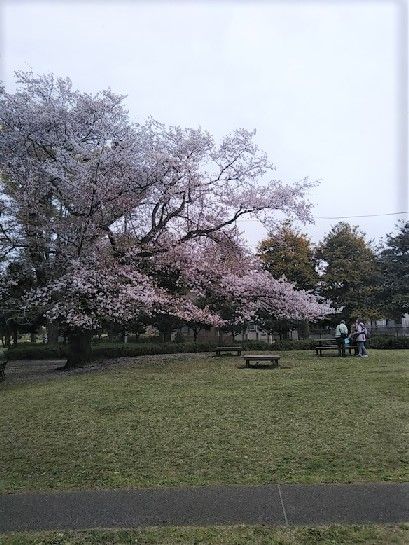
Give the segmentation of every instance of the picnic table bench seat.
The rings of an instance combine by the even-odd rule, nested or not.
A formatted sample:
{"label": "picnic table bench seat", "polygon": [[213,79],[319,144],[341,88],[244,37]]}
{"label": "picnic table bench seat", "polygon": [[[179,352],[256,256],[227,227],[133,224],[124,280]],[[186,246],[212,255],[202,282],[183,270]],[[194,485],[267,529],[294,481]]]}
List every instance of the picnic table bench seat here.
{"label": "picnic table bench seat", "polygon": [[255,354],[257,355],[251,354],[253,355],[248,355],[242,356],[246,363],[246,367],[250,367],[250,362],[265,361],[269,361],[274,365],[272,366],[278,367],[279,363],[280,356],[272,354]]}
{"label": "picnic table bench seat", "polygon": [[241,356],[242,348],[241,346],[217,346],[215,350],[216,356],[221,356],[221,352],[237,352],[237,356]]}
{"label": "picnic table bench seat", "polygon": [[[341,350],[337,344],[329,344],[325,345],[320,345],[315,347],[315,351],[317,356],[323,356],[322,352],[325,351],[331,350],[332,351],[336,351],[340,356]],[[356,347],[353,345],[346,345],[344,348],[346,353],[347,350],[351,356],[352,349],[355,352]]]}
{"label": "picnic table bench seat", "polygon": [[322,356],[322,352],[328,350],[340,352],[339,347],[335,344],[329,345],[331,344],[327,345],[324,345],[316,346],[315,349],[317,357],[318,355]]}

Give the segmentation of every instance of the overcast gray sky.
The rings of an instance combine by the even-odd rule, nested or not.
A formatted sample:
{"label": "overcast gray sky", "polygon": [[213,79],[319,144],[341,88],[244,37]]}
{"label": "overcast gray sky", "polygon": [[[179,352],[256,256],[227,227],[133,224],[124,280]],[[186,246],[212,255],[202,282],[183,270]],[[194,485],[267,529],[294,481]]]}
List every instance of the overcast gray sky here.
{"label": "overcast gray sky", "polygon": [[[320,185],[310,193],[317,224],[303,228],[317,243],[338,220],[322,219],[328,217],[376,214],[381,216],[369,218],[350,218],[349,222],[360,227],[376,240],[392,230],[399,216],[385,215],[408,210],[407,161],[406,5],[402,2],[389,0],[315,1],[157,1],[41,1],[3,0],[1,6],[1,72],[7,87],[13,90],[15,69],[30,69],[38,73],[50,72],[71,78],[75,87],[85,91],[97,91],[109,86],[116,92],[127,94],[126,104],[134,121],[142,121],[149,115],[167,124],[205,128],[218,137],[238,127],[257,129],[256,141],[277,167],[277,177],[294,182],[305,177],[320,181]],[[264,228],[254,222],[241,222],[251,245],[265,236]]]}

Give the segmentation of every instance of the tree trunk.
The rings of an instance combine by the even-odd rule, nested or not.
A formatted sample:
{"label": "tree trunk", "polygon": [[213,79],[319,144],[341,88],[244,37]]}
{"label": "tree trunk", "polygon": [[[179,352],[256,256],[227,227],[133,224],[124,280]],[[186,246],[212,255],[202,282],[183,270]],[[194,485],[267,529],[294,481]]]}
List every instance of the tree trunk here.
{"label": "tree trunk", "polygon": [[91,360],[91,342],[92,336],[91,332],[82,332],[73,332],[68,335],[68,358],[64,369],[70,369],[78,367],[81,367]]}
{"label": "tree trunk", "polygon": [[165,342],[171,342],[171,336],[172,330],[161,330],[160,333],[161,342],[167,343]]}
{"label": "tree trunk", "polygon": [[304,320],[300,322],[298,328],[298,335],[300,339],[308,339],[310,334],[310,331],[309,324],[308,320]]}
{"label": "tree trunk", "polygon": [[124,339],[122,333],[118,329],[113,326],[112,326],[107,329],[108,334],[108,341],[114,343],[120,342],[124,342]]}
{"label": "tree trunk", "polygon": [[46,328],[47,326],[47,344],[55,344],[58,342],[59,330],[58,326],[54,323],[52,323],[48,322]]}
{"label": "tree trunk", "polygon": [[17,345],[18,343],[18,331],[17,327],[13,327],[12,334],[13,341],[13,345]]}

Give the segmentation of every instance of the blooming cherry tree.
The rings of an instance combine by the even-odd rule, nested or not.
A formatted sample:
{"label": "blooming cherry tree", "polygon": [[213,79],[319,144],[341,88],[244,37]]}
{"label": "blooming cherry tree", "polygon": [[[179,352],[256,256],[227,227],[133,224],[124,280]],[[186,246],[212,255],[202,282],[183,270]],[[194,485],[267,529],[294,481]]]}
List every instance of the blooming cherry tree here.
{"label": "blooming cherry tree", "polygon": [[[241,301],[236,307],[235,320],[247,319],[261,307],[271,308],[277,314],[316,318],[328,310],[310,295],[295,291],[292,285],[272,278],[261,270],[253,257],[244,254],[237,237],[236,220],[250,214],[269,224],[274,220],[276,212],[305,221],[310,220],[310,206],[305,199],[305,191],[312,185],[306,180],[289,186],[272,177],[274,168],[254,144],[254,133],[240,128],[217,145],[204,130],[167,127],[150,118],[143,124],[131,123],[123,106],[124,98],[108,90],[93,95],[73,90],[70,80],[21,72],[17,76],[18,90],[11,94],[0,88],[0,245],[3,256],[13,256],[23,248],[29,257],[36,277],[36,290],[28,295],[29,304],[42,308],[48,319],[62,324],[75,341],[69,366],[82,362],[77,341],[110,320],[124,323],[140,315],[169,314],[186,321],[192,320],[214,325],[224,323],[215,306],[205,305],[205,295],[210,293]],[[175,273],[173,282],[170,275],[172,268]]]}

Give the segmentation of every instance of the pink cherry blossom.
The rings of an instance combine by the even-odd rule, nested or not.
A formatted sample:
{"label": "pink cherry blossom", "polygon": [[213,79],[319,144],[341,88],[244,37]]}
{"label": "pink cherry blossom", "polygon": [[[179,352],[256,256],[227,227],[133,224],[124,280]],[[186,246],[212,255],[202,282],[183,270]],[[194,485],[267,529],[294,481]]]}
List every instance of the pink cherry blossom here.
{"label": "pink cherry blossom", "polygon": [[217,144],[205,130],[166,126],[150,118],[143,124],[131,123],[123,104],[125,98],[106,90],[92,95],[74,90],[70,80],[21,72],[17,76],[18,89],[14,94],[0,88],[0,250],[7,259],[23,254],[35,273],[37,288],[26,296],[30,304],[42,309],[49,320],[59,322],[69,329],[97,329],[109,322],[125,323],[139,317],[165,314],[210,325],[225,324],[217,306],[218,300],[234,307],[234,321],[238,323],[255,317],[260,308],[280,317],[317,319],[329,312],[329,307],[311,294],[297,291],[288,282],[272,278],[246,250],[237,233],[236,219],[250,214],[272,226],[278,215],[310,221],[310,207],[304,194],[312,184],[307,180],[288,185],[273,177],[274,167],[256,146],[254,131],[236,130]]}

